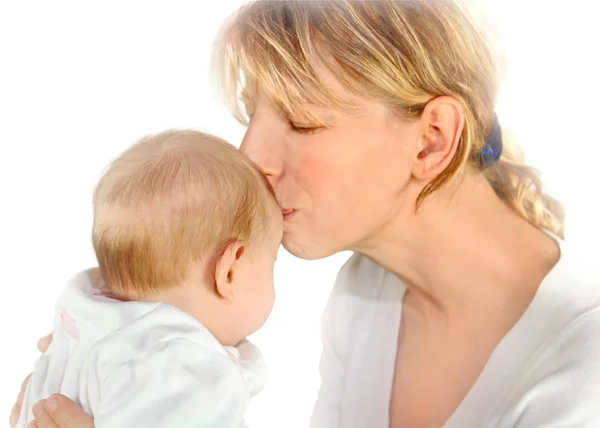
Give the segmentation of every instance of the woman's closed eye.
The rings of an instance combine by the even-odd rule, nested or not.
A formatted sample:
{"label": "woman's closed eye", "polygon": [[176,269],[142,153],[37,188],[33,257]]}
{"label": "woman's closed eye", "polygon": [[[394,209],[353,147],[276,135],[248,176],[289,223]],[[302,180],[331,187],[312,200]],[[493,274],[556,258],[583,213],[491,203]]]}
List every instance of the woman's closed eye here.
{"label": "woman's closed eye", "polygon": [[317,132],[326,128],[326,127],[322,125],[301,124],[290,120],[289,122],[291,129],[295,132],[302,134],[311,134]]}

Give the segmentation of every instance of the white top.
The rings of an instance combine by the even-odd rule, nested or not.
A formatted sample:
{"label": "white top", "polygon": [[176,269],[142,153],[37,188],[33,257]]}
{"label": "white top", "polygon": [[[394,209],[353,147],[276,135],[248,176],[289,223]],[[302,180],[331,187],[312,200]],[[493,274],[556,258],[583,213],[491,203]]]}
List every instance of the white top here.
{"label": "white top", "polygon": [[[580,266],[577,254],[568,252],[563,245],[561,259],[541,284],[535,297],[521,318],[496,347],[475,384],[446,424],[444,428],[479,428],[600,427],[600,281],[595,269],[593,278]],[[342,267],[323,319],[323,351],[320,368],[322,383],[311,421],[311,428],[389,428],[389,408],[402,303],[405,287],[397,277],[365,257],[356,254]]]}
{"label": "white top", "polygon": [[266,379],[266,369],[260,352],[246,340],[237,348],[224,348],[197,320],[186,313],[164,303],[138,302],[122,302],[106,297],[99,292],[101,280],[97,269],[78,274],[68,285],[57,304],[52,343],[46,352],[36,361],[33,374],[28,384],[17,428],[24,428],[33,418],[31,408],[34,403],[54,393],[62,393],[81,405],[86,412],[94,417],[96,428],[124,428],[139,427],[170,428],[239,428],[243,423],[243,417],[249,398],[263,389]]}

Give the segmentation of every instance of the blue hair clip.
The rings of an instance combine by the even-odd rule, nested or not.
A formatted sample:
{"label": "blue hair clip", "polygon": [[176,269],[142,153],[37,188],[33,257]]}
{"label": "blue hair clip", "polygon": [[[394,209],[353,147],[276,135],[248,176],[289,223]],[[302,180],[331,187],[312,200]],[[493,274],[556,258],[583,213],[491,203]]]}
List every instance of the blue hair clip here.
{"label": "blue hair clip", "polygon": [[503,147],[502,138],[502,132],[496,113],[494,115],[492,127],[485,141],[485,145],[480,152],[481,167],[486,168],[496,164],[499,160],[502,154]]}

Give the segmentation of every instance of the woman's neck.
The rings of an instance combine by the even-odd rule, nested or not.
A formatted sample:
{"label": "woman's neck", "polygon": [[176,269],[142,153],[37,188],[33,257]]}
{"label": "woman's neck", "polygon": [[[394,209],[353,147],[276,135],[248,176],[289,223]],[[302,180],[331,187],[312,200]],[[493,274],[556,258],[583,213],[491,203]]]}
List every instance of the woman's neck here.
{"label": "woman's neck", "polygon": [[[460,183],[440,189],[425,200],[417,212],[410,206],[403,207],[395,218],[371,240],[356,249],[397,276],[405,283],[413,297],[412,301],[423,311],[432,311],[448,315],[453,313],[484,315],[494,308],[503,309],[512,302],[521,300],[528,305],[542,280],[559,258],[559,250],[551,238],[530,224],[499,199],[485,178],[480,174],[465,174]],[[412,191],[415,198],[419,191],[416,187]]]}

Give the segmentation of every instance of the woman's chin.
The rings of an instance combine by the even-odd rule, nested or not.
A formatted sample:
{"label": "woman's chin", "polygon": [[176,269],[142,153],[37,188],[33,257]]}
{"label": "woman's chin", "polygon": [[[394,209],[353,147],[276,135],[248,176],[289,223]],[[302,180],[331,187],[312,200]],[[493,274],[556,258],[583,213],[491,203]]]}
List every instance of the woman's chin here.
{"label": "woman's chin", "polygon": [[[315,260],[325,258],[336,253],[338,251],[333,251],[326,247],[309,241],[301,241],[295,233],[288,232],[284,232],[282,241],[282,245],[288,252],[296,257],[306,260]],[[302,236],[302,238],[307,238],[307,236]]]}

